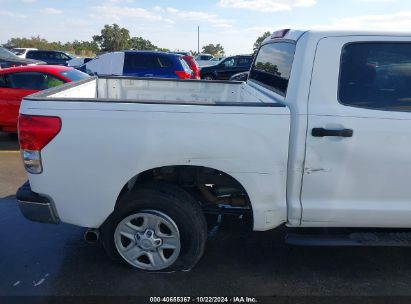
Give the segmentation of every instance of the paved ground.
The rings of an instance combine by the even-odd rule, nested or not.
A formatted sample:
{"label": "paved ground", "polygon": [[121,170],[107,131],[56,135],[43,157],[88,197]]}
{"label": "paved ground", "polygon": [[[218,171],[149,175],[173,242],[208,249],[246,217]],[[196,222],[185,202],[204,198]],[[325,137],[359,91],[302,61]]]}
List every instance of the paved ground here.
{"label": "paved ground", "polygon": [[0,296],[11,295],[190,295],[365,295],[411,295],[411,249],[405,248],[301,248],[285,246],[282,240],[284,234],[281,230],[263,233],[250,232],[247,228],[247,224],[237,220],[225,221],[222,227],[210,236],[205,255],[198,265],[191,272],[168,274],[150,274],[132,270],[107,258],[101,245],[90,245],[84,242],[82,237],[84,229],[68,225],[46,225],[29,222],[20,215],[13,194],[25,178],[18,152],[4,152],[16,148],[15,139],[0,134]]}

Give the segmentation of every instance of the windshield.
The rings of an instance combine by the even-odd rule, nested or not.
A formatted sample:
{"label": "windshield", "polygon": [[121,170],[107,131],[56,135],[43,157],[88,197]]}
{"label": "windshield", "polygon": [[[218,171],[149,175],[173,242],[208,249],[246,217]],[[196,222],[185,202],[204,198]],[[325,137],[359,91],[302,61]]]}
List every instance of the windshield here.
{"label": "windshield", "polygon": [[71,80],[72,81],[76,81],[90,77],[88,74],[82,72],[75,69],[71,69],[69,70],[68,70],[60,72],[61,75]]}
{"label": "windshield", "polygon": [[12,59],[18,59],[18,57],[16,55],[4,48],[1,48],[0,46],[0,56],[1,58]]}

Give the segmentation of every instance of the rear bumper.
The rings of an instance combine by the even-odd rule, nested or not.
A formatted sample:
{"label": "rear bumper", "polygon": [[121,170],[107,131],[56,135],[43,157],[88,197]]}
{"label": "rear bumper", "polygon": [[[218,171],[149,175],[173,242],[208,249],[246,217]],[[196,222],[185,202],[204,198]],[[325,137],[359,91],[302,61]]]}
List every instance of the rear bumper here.
{"label": "rear bumper", "polygon": [[58,217],[53,207],[52,203],[49,199],[38,194],[32,191],[28,181],[20,187],[16,193],[17,201],[20,210],[24,217],[32,221],[46,223],[50,223],[55,224],[59,223]]}

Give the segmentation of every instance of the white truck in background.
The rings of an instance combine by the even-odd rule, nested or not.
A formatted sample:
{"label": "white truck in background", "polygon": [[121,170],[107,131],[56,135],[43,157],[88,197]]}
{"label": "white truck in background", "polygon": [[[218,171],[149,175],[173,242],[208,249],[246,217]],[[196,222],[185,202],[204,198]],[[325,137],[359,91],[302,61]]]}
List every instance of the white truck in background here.
{"label": "white truck in background", "polygon": [[[17,193],[18,203],[23,214],[31,220],[54,223],[63,222],[90,228],[89,233],[97,238],[99,234],[109,255],[122,260],[133,267],[150,271],[189,269],[201,258],[207,238],[207,227],[204,215],[205,210],[225,208],[252,214],[254,230],[263,231],[284,225],[291,227],[409,228],[411,224],[411,75],[411,35],[390,33],[291,31],[281,30],[265,40],[256,54],[247,83],[236,82],[148,79],[120,77],[92,78],[25,97],[20,109],[19,136],[23,160],[30,180]],[[396,245],[411,241],[408,233],[396,234],[401,240],[386,234],[360,232],[342,239],[294,234],[287,241],[296,244]]]}

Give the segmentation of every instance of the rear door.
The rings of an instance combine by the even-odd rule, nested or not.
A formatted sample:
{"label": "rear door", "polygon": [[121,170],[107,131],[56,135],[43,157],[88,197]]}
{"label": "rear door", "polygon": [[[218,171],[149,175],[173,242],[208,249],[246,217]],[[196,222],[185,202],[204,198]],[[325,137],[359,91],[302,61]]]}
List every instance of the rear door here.
{"label": "rear door", "polygon": [[48,56],[48,52],[42,51],[30,51],[26,53],[26,58],[30,59],[39,60],[46,62],[48,64],[50,64],[50,59]]}
{"label": "rear door", "polygon": [[155,77],[158,72],[159,64],[155,57],[150,54],[135,53],[129,52],[130,53],[125,53],[124,62],[123,74],[126,76],[147,77]]}
{"label": "rear door", "polygon": [[319,42],[315,60],[308,109],[308,125],[305,166],[301,199],[303,208],[302,219],[302,226],[383,227],[411,227],[411,188],[409,184],[411,179],[411,48],[410,37],[357,37],[336,37],[323,39]]}
{"label": "rear door", "polygon": [[237,69],[237,73],[242,72],[249,71],[252,63],[252,57],[239,57],[238,60]]}
{"label": "rear door", "polygon": [[236,57],[232,57],[226,59],[218,65],[218,68],[216,69],[217,75],[217,79],[226,80],[228,80],[230,77],[238,72],[238,58]]}

